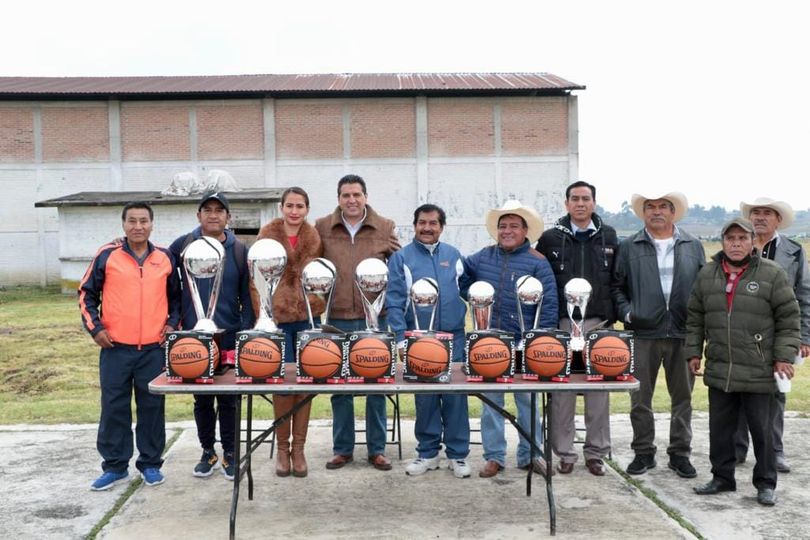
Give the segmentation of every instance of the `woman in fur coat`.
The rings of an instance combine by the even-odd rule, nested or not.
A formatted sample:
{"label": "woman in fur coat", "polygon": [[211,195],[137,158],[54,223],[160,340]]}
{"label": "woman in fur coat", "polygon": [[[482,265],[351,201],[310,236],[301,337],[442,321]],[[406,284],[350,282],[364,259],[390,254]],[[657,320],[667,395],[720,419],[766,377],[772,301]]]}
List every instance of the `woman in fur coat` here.
{"label": "woman in fur coat", "polygon": [[[290,187],[282,193],[281,208],[282,217],[273,220],[262,227],[256,239],[270,238],[279,242],[286,248],[287,264],[272,298],[273,316],[279,327],[286,335],[286,361],[294,362],[296,332],[309,328],[306,301],[301,284],[301,274],[305,265],[322,254],[323,250],[318,232],[306,220],[309,209],[309,197],[301,187]],[[311,401],[298,410],[289,421],[278,426],[276,430],[277,451],[276,474],[283,477],[289,476],[291,472],[295,477],[304,477],[308,474],[304,451],[311,405]],[[285,414],[307,396],[302,394],[290,395],[274,395],[272,399],[276,419]],[[324,311],[325,303],[319,296],[310,295],[309,299],[316,325],[319,321],[319,315]],[[258,315],[259,301],[255,288],[250,284],[254,308]]]}

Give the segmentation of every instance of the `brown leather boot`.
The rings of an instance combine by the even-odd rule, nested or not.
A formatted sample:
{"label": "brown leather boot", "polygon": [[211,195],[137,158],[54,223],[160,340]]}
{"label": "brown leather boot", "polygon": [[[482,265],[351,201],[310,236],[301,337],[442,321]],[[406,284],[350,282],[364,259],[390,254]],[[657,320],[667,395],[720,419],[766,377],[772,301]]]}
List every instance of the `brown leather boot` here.
{"label": "brown leather boot", "polygon": [[[292,433],[293,436],[291,457],[292,463],[292,474],[297,477],[306,477],[308,473],[307,463],[304,454],[304,448],[307,436],[311,405],[310,401],[295,413],[293,418]],[[303,395],[296,395],[296,402],[300,402],[308,396]]]}
{"label": "brown leather boot", "polygon": [[[276,474],[280,477],[285,477],[289,476],[291,472],[290,449],[290,439],[292,418],[289,418],[284,422],[276,427]],[[291,410],[294,404],[295,396],[287,395],[273,395],[273,402],[275,417],[277,419]]]}

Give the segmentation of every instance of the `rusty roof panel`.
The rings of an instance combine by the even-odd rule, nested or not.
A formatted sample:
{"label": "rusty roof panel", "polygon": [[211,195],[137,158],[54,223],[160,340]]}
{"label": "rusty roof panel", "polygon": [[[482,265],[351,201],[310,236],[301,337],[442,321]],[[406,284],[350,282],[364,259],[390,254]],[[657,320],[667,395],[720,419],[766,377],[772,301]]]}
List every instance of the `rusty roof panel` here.
{"label": "rusty roof panel", "polygon": [[547,73],[353,73],[349,74],[276,74],[254,75],[198,76],[113,77],[0,77],[0,96],[26,96],[63,95],[67,96],[173,94],[318,93],[383,92],[417,93],[422,92],[494,92],[567,91],[584,89],[584,86]]}

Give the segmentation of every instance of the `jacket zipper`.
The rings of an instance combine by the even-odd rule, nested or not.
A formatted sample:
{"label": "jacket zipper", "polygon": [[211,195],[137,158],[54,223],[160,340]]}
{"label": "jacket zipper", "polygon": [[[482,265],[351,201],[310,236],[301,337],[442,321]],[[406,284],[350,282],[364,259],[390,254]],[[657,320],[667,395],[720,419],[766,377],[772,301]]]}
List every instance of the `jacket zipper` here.
{"label": "jacket zipper", "polygon": [[732,307],[728,309],[727,316],[727,341],[728,351],[729,365],[728,367],[726,383],[724,391],[729,392],[731,373],[733,365],[733,361],[731,343],[731,313],[733,306],[733,298],[732,300]]}
{"label": "jacket zipper", "polygon": [[139,266],[140,276],[140,288],[139,295],[140,299],[139,304],[139,331],[138,346],[138,350],[142,350],[143,335],[142,337],[143,325],[143,289],[144,285],[143,280],[143,265]]}

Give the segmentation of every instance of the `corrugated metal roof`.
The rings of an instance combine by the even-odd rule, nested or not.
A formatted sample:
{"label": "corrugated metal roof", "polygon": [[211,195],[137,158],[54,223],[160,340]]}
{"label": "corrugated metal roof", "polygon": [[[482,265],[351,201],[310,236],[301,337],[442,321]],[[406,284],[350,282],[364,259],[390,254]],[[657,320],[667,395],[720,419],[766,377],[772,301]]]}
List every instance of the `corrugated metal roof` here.
{"label": "corrugated metal roof", "polygon": [[509,92],[555,92],[586,89],[585,87],[549,73],[417,73],[369,74],[276,74],[254,75],[125,77],[0,77],[0,96],[61,96],[179,94],[238,94],[253,93],[282,94],[379,92],[388,93],[450,92],[454,93]]}

